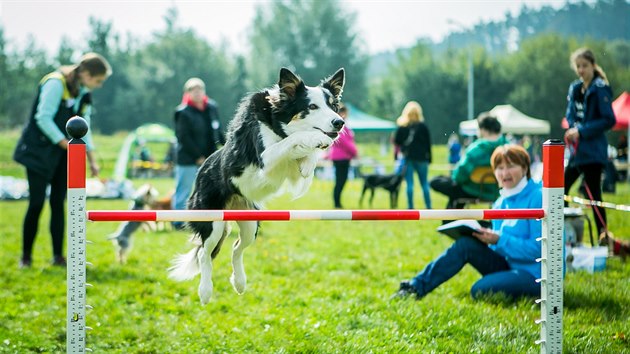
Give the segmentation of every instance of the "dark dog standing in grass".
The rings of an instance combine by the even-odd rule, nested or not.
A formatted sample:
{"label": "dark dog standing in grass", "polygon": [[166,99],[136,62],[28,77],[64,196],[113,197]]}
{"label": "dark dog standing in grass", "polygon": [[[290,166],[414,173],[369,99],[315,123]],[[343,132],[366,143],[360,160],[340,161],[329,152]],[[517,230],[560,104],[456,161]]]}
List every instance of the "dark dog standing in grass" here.
{"label": "dark dog standing in grass", "polygon": [[397,209],[398,197],[401,185],[404,178],[404,172],[384,175],[376,174],[364,175],[364,185],[361,194],[359,204],[361,207],[363,199],[365,193],[368,189],[370,192],[369,206],[372,207],[375,189],[381,188],[389,192],[390,205],[391,209]]}

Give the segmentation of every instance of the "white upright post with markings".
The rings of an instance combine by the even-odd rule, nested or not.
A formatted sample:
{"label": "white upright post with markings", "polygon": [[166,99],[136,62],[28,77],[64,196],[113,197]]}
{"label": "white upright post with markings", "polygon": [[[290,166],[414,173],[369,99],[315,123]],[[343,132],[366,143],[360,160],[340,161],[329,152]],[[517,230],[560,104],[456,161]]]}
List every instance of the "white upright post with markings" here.
{"label": "white upright post with markings", "polygon": [[541,353],[562,353],[563,330],[562,326],[563,306],[563,278],[564,216],[563,212],[564,206],[564,144],[558,140],[549,140],[543,144],[543,163],[545,167],[543,173],[543,208],[546,214],[543,220],[541,243],[542,248],[540,261],[542,278],[539,280],[541,284],[541,298],[537,301],[541,306],[541,318],[537,321],[541,326],[541,337],[537,342],[541,347]]}
{"label": "white upright post with markings", "polygon": [[67,179],[68,189],[67,224],[67,310],[67,336],[66,340],[67,348],[66,353],[84,353],[89,350],[86,346],[86,233],[86,192],[85,188],[86,174],[86,165],[85,161],[86,145],[81,139],[87,131],[87,124],[82,118],[74,117],[67,122],[66,129],[68,133],[72,138],[68,144],[68,175]]}

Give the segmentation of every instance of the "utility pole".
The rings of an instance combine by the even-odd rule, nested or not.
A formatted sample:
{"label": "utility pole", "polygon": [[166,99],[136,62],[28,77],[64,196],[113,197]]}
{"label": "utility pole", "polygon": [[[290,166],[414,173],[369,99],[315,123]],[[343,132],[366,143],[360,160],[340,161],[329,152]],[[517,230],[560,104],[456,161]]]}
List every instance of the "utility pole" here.
{"label": "utility pole", "polygon": [[[469,45],[467,49],[468,63],[468,78],[467,76],[468,84],[467,106],[468,110],[467,119],[470,120],[474,119],[474,77],[473,54],[473,48]],[[461,23],[457,21],[452,19],[448,19],[447,21],[449,24],[457,26],[462,32],[466,32],[466,27]]]}
{"label": "utility pole", "polygon": [[472,48],[468,48],[468,120],[474,119],[474,72],[473,59]]}

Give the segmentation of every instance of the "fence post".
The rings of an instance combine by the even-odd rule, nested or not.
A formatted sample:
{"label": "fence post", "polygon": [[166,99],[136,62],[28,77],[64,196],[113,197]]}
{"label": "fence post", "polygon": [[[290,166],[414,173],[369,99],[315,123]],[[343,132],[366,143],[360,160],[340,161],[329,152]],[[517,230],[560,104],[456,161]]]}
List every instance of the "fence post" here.
{"label": "fence post", "polygon": [[563,262],[564,210],[564,144],[559,140],[548,140],[543,145],[543,207],[545,214],[542,223],[541,248],[541,280],[541,298],[537,301],[541,306],[541,318],[537,321],[541,326],[541,338],[537,341],[541,346],[541,353],[562,353],[563,282],[564,267]]}
{"label": "fence post", "polygon": [[67,320],[66,353],[86,353],[86,324],[85,320],[86,306],[86,193],[86,145],[81,138],[87,133],[88,127],[86,122],[83,118],[76,116],[67,121],[66,130],[72,138],[67,145],[67,188],[68,205],[67,210],[67,240],[68,244],[67,251]]}

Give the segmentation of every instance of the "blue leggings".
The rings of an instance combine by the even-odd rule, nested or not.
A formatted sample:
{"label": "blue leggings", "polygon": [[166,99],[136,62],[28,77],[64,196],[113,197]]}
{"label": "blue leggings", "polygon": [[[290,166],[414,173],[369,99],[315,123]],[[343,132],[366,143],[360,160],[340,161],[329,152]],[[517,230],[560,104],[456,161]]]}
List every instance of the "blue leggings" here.
{"label": "blue leggings", "polygon": [[429,163],[427,162],[415,161],[406,159],[405,162],[406,169],[405,173],[405,177],[407,189],[406,190],[408,202],[408,209],[414,209],[414,170],[418,175],[422,190],[426,208],[431,210],[432,206],[428,178],[428,169]]}
{"label": "blue leggings", "polygon": [[[200,168],[196,165],[175,165],[175,174],[176,188],[171,203],[172,210],[185,210],[187,207],[187,202],[192,192],[198,168]],[[180,227],[184,225],[184,222],[178,221],[171,224],[176,227]]]}
{"label": "blue leggings", "polygon": [[476,298],[481,295],[501,292],[512,298],[524,296],[540,296],[540,285],[535,282],[535,277],[524,270],[511,269],[504,257],[499,254],[477,239],[472,237],[462,237],[436,259],[427,265],[411,282],[419,296],[423,297],[441,284],[453,277],[468,263],[484,276],[474,284],[471,289],[472,298]]}

